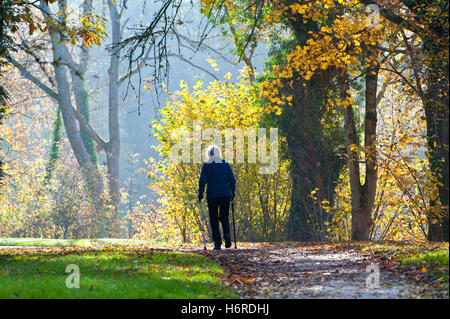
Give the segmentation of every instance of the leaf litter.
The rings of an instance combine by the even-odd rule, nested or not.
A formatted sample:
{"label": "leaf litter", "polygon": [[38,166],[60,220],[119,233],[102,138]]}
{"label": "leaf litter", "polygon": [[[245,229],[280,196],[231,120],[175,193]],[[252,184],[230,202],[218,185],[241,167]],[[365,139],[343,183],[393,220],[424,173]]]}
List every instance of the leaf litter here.
{"label": "leaf litter", "polygon": [[[448,293],[436,290],[426,279],[424,275],[428,270],[424,267],[412,271],[410,268],[401,267],[392,260],[390,265],[383,257],[364,249],[362,244],[346,242],[344,243],[248,243],[240,244],[238,249],[229,249],[217,251],[196,249],[191,246],[180,249],[190,250],[212,259],[227,271],[222,278],[224,282],[238,290],[241,298],[282,298],[305,299],[313,298],[330,299],[334,298],[345,299],[387,299],[398,298],[403,299],[416,298],[448,298]],[[377,286],[370,278],[374,264],[379,270],[379,280]]]}

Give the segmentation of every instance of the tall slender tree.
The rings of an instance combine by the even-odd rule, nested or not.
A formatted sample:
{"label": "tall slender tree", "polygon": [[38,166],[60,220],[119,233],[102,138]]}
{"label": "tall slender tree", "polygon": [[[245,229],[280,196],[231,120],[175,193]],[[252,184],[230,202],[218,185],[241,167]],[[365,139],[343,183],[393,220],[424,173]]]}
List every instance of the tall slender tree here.
{"label": "tall slender tree", "polygon": [[[119,193],[119,161],[120,147],[119,124],[119,59],[120,49],[117,45],[120,41],[122,32],[120,19],[126,5],[108,1],[111,25],[111,45],[112,49],[108,72],[109,78],[108,94],[109,98],[108,116],[109,140],[103,139],[90,123],[90,111],[89,94],[86,83],[89,60],[90,45],[89,38],[84,39],[79,48],[79,56],[70,53],[67,43],[70,37],[64,29],[55,29],[50,21],[57,19],[64,27],[66,16],[67,1],[59,1],[58,10],[55,14],[45,0],[38,5],[47,24],[48,33],[50,37],[53,55],[54,82],[56,83],[56,90],[48,86],[12,57],[11,62],[17,67],[23,76],[33,82],[51,97],[57,101],[63,124],[70,144],[94,200],[99,200],[103,185],[98,166],[97,151],[105,150],[107,159],[108,189],[114,208],[118,212],[120,198]],[[87,17],[93,10],[92,1],[85,0],[83,4],[82,17]],[[60,119],[57,114],[55,121],[53,136],[54,143],[58,140],[59,123]],[[49,166],[50,171],[56,156],[56,145],[53,145]],[[75,108],[72,103],[72,95],[75,99]]]}
{"label": "tall slender tree", "polygon": [[[361,3],[375,5],[379,8],[379,14],[391,22],[413,33],[420,41],[420,45],[416,46],[415,50],[411,50],[412,44],[405,43],[407,51],[412,58],[413,79],[402,77],[406,86],[413,87],[414,92],[420,97],[424,106],[427,124],[427,131],[428,153],[432,172],[438,182],[437,186],[439,194],[440,204],[434,203],[435,209],[430,213],[428,239],[435,241],[449,241],[449,92],[449,52],[448,48],[449,36],[449,1],[444,0],[432,1],[405,0],[397,1],[386,1],[362,0]],[[423,56],[423,60],[418,57]]]}

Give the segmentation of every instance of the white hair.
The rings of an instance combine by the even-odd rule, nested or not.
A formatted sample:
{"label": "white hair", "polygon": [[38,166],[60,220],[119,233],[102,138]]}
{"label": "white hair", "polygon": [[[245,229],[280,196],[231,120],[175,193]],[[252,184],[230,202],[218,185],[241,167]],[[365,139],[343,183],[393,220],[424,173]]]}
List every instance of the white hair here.
{"label": "white hair", "polygon": [[218,146],[213,144],[213,145],[208,146],[205,153],[206,157],[209,160],[206,162],[210,163],[213,161],[217,163],[217,162],[221,162],[221,157],[222,153],[219,147]]}

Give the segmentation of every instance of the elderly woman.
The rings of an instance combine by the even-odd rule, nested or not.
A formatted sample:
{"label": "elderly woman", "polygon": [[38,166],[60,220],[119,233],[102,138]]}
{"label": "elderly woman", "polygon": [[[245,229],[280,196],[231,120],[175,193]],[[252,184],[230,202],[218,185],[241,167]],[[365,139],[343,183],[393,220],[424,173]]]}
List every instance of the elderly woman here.
{"label": "elderly woman", "polygon": [[231,247],[231,238],[229,220],[229,211],[230,201],[234,198],[236,181],[230,165],[221,158],[221,152],[218,146],[213,145],[208,147],[206,153],[208,160],[202,167],[199,183],[198,200],[202,200],[205,187],[207,183],[207,200],[213,239],[214,243],[214,250],[220,250],[222,242],[219,226],[219,219],[223,229],[223,237],[225,241],[225,248]]}

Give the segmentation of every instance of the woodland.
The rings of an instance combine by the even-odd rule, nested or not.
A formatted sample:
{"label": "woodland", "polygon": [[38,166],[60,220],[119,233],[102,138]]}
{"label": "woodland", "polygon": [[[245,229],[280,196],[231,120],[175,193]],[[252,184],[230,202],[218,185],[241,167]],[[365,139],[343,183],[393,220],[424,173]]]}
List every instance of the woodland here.
{"label": "woodland", "polygon": [[[0,0],[0,254],[9,258],[0,259],[0,298],[41,296],[34,288],[20,289],[21,275],[10,269],[28,269],[35,262],[47,267],[43,258],[71,258],[93,271],[86,290],[80,289],[75,298],[124,297],[110,294],[105,287],[128,279],[114,275],[133,259],[154,275],[196,282],[192,289],[173,281],[166,290],[164,282],[140,280],[134,298],[195,298],[278,297],[300,298],[308,296],[348,298],[350,294],[322,283],[319,295],[313,288],[338,269],[362,269],[361,256],[370,255],[406,292],[385,288],[380,297],[448,297],[449,137],[449,36],[448,1],[384,0],[142,0]],[[262,128],[277,128],[276,170],[268,174],[261,173],[261,159],[274,150],[258,132],[258,160],[250,161],[251,137],[234,142],[242,146],[245,161],[238,161],[239,153],[231,153],[231,165],[237,182],[233,210],[234,231],[238,249],[225,256],[201,250],[204,231],[197,194],[202,162],[195,161],[173,162],[170,154],[182,137],[202,151],[213,141],[205,137],[195,141],[195,124],[224,133],[228,128],[245,132]],[[96,282],[96,266],[90,258],[101,260],[116,282]],[[334,253],[342,263],[327,262],[325,270],[310,265],[307,258],[333,260]],[[378,297],[354,288],[356,298]],[[209,245],[211,232],[206,210],[205,233]],[[286,283],[283,276],[301,278],[303,283]],[[29,261],[21,259],[20,248],[28,247]],[[108,254],[114,254],[118,264],[110,264]],[[366,279],[342,277],[346,283]],[[134,277],[150,275],[133,270]],[[101,290],[89,293],[89,285]],[[61,296],[74,298],[70,290]],[[225,148],[226,137],[217,144]],[[70,254],[78,250],[85,258]],[[150,254],[153,259],[144,259],[141,254]],[[299,263],[290,267],[289,258]],[[214,282],[212,291],[205,282]],[[180,128],[189,133],[180,136]],[[249,254],[257,261],[249,263]]]}

